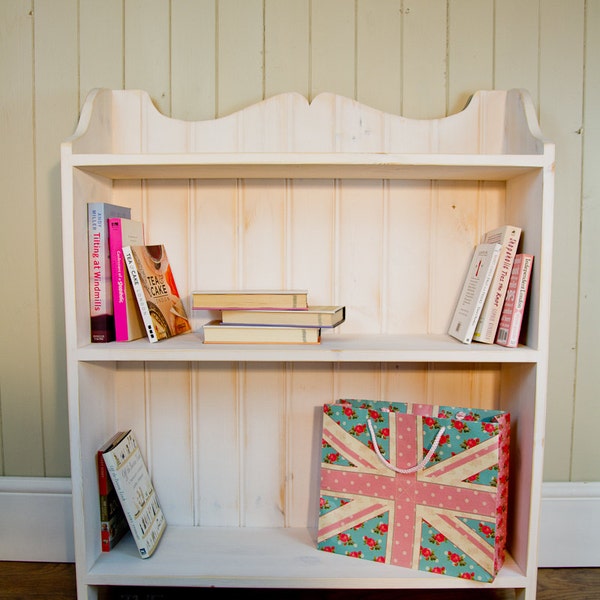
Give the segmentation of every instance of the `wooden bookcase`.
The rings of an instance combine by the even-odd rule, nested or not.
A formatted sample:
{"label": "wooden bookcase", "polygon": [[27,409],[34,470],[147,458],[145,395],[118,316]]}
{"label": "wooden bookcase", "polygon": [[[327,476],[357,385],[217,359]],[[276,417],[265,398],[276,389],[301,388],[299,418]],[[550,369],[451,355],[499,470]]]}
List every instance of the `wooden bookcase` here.
{"label": "wooden bookcase", "polygon": [[[309,104],[300,94],[282,94],[218,120],[183,122],[160,115],[145,92],[96,90],[86,100],[75,135],[62,146],[63,236],[71,455],[78,591],[81,598],[97,598],[99,586],[116,585],[341,588],[466,588],[486,585],[323,553],[315,549],[322,404],[346,397],[498,408],[511,411],[512,427],[508,560],[492,586],[515,589],[519,598],[534,599],[547,380],[554,166],[554,146],[542,139],[529,95],[521,90],[476,92],[463,112],[428,122],[387,114],[333,94],[321,94]],[[345,304],[347,321],[315,346],[203,346],[200,325],[214,315],[191,311],[194,333],[159,342],[90,344],[86,203],[93,200],[131,206],[133,218],[144,221],[146,242],[165,243],[181,296],[189,310],[191,290],[205,288],[308,288],[311,304]],[[516,349],[480,344],[463,345],[445,334],[472,251],[483,232],[507,222],[523,228],[521,250],[535,255],[525,342]],[[101,554],[94,452],[114,431],[128,427],[135,429],[169,524],[155,556],[140,560],[130,538],[109,553]]]}

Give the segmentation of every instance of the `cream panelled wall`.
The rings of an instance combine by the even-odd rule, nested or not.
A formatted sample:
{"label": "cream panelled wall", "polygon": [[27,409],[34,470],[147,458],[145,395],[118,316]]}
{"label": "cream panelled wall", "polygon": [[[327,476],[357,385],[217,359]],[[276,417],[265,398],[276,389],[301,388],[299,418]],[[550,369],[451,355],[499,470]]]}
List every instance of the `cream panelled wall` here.
{"label": "cream panelled wall", "polygon": [[193,121],[221,116],[279,92],[296,91],[310,98],[325,90],[345,95],[382,110],[415,118],[440,117],[460,110],[475,89],[528,88],[536,102],[543,133],[557,145],[555,236],[549,406],[545,475],[547,481],[600,481],[594,424],[600,419],[599,387],[600,275],[596,262],[600,252],[600,110],[600,0],[201,0],[1,0],[0,5],[0,165],[3,274],[0,391],[0,475],[57,477],[69,474],[60,216],[59,143],[73,133],[84,97],[94,87],[146,89],[164,114]]}

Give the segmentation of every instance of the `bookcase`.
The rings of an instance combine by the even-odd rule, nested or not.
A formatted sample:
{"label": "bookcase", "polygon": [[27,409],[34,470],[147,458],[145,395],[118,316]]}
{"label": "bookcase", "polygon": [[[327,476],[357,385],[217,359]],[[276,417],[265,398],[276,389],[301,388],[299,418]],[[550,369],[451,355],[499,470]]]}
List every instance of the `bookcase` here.
{"label": "bookcase", "polygon": [[[70,432],[78,595],[97,599],[101,585],[259,588],[476,588],[482,585],[514,589],[519,599],[535,598],[538,525],[542,471],[548,356],[554,164],[554,146],[543,139],[529,95],[521,90],[475,92],[462,112],[436,120],[414,120],[380,111],[326,92],[310,102],[297,93],[281,94],[222,118],[197,122],[174,120],[159,113],[146,92],[98,89],[88,95],[75,134],[62,145],[63,238]],[[316,551],[322,404],[350,397],[504,409],[512,414],[508,551],[507,561],[493,584],[480,584]],[[192,318],[194,332],[159,342],[90,343],[86,211],[87,201],[103,201],[132,207],[132,217],[144,222],[146,243],[165,243],[182,298]],[[523,228],[520,250],[535,255],[524,344],[512,349],[490,344],[462,344],[446,334],[472,252],[483,232],[508,222]],[[204,288],[307,288],[311,304],[345,304],[347,320],[315,346],[202,345],[201,325],[216,315],[191,310],[191,291]],[[117,429],[135,429],[169,525],[154,556],[141,560],[130,538],[108,553],[101,553],[95,452]]]}

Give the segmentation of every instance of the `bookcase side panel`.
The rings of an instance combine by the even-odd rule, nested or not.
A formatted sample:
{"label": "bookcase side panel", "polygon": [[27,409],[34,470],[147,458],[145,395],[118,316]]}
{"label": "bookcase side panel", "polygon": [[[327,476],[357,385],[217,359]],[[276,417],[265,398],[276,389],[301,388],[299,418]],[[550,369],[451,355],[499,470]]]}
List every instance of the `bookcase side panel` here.
{"label": "bookcase side panel", "polygon": [[544,401],[540,396],[537,383],[540,375],[539,366],[528,364],[511,365],[502,366],[502,374],[500,407],[511,414],[510,466],[509,475],[510,481],[509,492],[507,549],[524,573],[533,574],[536,568],[537,541],[543,458],[543,435],[540,435],[545,419]]}
{"label": "bookcase side panel", "polygon": [[118,384],[116,364],[109,362],[101,363],[78,363],[78,410],[77,429],[71,433],[80,443],[73,449],[72,468],[72,475],[74,483],[73,497],[77,551],[79,555],[78,540],[85,548],[85,565],[89,569],[101,552],[99,494],[96,464],[96,452],[117,430],[117,414],[116,391]]}

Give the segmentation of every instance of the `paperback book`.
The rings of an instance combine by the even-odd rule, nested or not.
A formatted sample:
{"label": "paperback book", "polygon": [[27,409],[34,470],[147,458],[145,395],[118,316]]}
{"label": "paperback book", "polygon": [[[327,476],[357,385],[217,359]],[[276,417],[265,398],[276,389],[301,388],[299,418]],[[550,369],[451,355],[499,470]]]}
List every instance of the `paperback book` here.
{"label": "paperback book", "polygon": [[309,327],[292,327],[284,326],[236,325],[226,324],[216,320],[203,325],[204,343],[209,344],[213,343],[246,344],[319,344],[321,337],[321,328]]}
{"label": "paperback book", "polygon": [[89,202],[88,207],[88,246],[90,302],[91,338],[92,343],[103,343],[115,340],[115,334],[110,256],[108,225],[108,218],[130,218],[132,209],[103,202]]}
{"label": "paperback book", "polygon": [[104,459],[103,454],[114,447],[124,436],[126,432],[118,432],[96,452],[100,513],[100,532],[101,548],[103,552],[109,552],[118,542],[129,529],[128,523],[122,507],[120,501],[109,474]]}
{"label": "paperback book", "polygon": [[475,329],[499,259],[501,244],[479,244],[475,248],[451,322],[448,332],[451,336],[466,344],[471,343]]}
{"label": "paperback book", "polygon": [[496,337],[496,343],[503,346],[514,347],[518,345],[524,317],[534,259],[533,255],[521,253],[515,257],[513,267]]}
{"label": "paperback book", "polygon": [[150,476],[140,450],[135,436],[132,431],[127,431],[112,448],[102,454],[112,481],[116,490],[139,553],[142,558],[149,558],[156,549],[166,526],[166,521]]}
{"label": "paperback book", "polygon": [[283,325],[293,327],[307,327],[334,328],[345,321],[345,306],[309,306],[307,310],[222,310],[221,319],[224,324],[246,324],[267,326],[272,325]]}
{"label": "paperback book", "polygon": [[308,292],[304,290],[206,290],[192,292],[192,308],[196,310],[218,310],[251,309],[259,310],[264,309],[304,310],[308,309]]}
{"label": "paperback book", "polygon": [[191,331],[191,326],[177,288],[173,275],[170,263],[164,245],[137,245],[123,247],[123,254],[145,327],[146,334],[150,342],[155,342]]}
{"label": "paperback book", "polygon": [[141,222],[134,220],[122,218],[110,218],[108,222],[112,283],[115,337],[118,342],[135,340],[145,336],[145,328],[130,279],[128,275],[123,255],[123,247],[130,245],[143,245],[143,226]]}
{"label": "paperback book", "polygon": [[508,286],[514,260],[516,255],[522,229],[516,226],[506,225],[487,232],[482,239],[483,244],[497,243],[501,244],[501,248],[497,266],[492,279],[489,290],[480,314],[473,336],[473,341],[491,344],[494,342]]}

